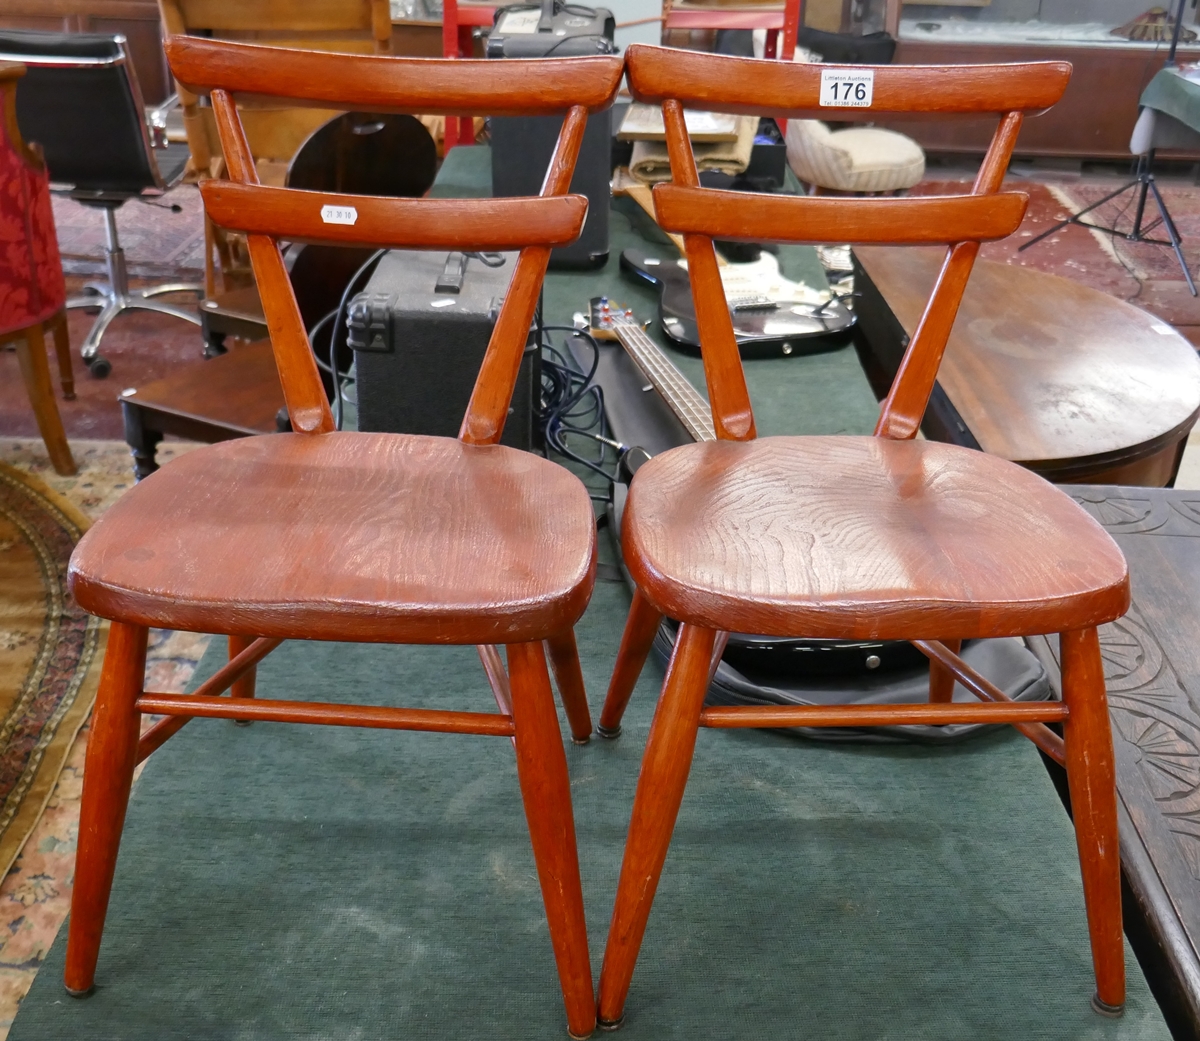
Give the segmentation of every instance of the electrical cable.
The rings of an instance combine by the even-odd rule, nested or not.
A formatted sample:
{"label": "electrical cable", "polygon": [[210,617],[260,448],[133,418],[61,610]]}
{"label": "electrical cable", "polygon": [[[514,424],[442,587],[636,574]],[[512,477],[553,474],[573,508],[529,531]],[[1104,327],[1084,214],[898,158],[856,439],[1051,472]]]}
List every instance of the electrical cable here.
{"label": "electrical cable", "polygon": [[336,310],[330,341],[330,361],[335,393],[334,408],[335,429],[341,430],[343,421],[343,402],[342,383],[344,377],[337,368],[338,334],[343,323],[347,305],[351,296],[356,290],[356,284],[383,256],[388,250],[382,249],[376,251],[357,269],[348,282]]}
{"label": "electrical cable", "polygon": [[[604,478],[610,484],[618,479],[617,465],[626,447],[612,437],[607,427],[602,388],[594,382],[600,359],[599,346],[590,334],[572,326],[543,324],[540,309],[536,317],[536,335],[541,351],[542,373],[542,392],[536,415],[537,421],[547,447]],[[567,344],[557,346],[548,334],[555,331],[563,332],[590,345],[593,355],[590,367],[585,371],[574,358]],[[589,438],[597,443],[599,451],[592,459],[575,450],[568,442],[568,436]],[[591,496],[600,501],[610,501],[610,494]],[[616,463],[610,462],[609,449],[618,453]]]}

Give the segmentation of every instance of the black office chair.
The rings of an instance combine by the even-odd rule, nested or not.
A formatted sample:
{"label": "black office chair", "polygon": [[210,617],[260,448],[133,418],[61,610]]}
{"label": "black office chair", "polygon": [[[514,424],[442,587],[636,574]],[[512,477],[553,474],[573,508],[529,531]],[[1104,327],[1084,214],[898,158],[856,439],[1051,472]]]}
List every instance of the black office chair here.
{"label": "black office chair", "polygon": [[187,144],[155,143],[123,35],[0,30],[0,59],[22,62],[28,70],[17,96],[17,118],[23,137],[42,146],[52,184],[70,186],[69,195],[85,205],[101,209],[105,218],[107,283],[88,284],[84,295],[68,300],[67,307],[100,310],[81,352],[92,376],[106,377],[112,367],[98,352],[100,340],[112,320],[125,309],[158,311],[200,325],[198,315],[155,298],[165,294],[185,292],[204,293],[200,284],[174,283],[130,290],[124,253],[119,242],[115,211],[129,199],[159,196],[181,181],[188,157]]}

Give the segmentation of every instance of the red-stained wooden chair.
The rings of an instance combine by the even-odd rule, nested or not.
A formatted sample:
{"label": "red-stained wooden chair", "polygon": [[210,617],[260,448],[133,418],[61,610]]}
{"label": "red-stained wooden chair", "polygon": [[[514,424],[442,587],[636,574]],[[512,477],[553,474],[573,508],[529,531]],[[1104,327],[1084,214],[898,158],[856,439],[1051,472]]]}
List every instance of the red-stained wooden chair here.
{"label": "red-stained wooden chair", "polygon": [[[1115,1014],[1125,999],[1113,751],[1096,626],[1122,616],[1130,600],[1125,560],[1109,536],[1065,494],[1014,463],[956,446],[914,440],[979,243],[1012,234],[1023,217],[1027,196],[999,191],[1024,112],[1044,109],[1060,99],[1070,74],[1069,64],[874,68],[870,107],[838,109],[836,118],[876,118],[883,112],[999,113],[999,125],[970,195],[904,199],[783,197],[701,189],[684,127],[682,107],[796,118],[818,110],[823,67],[724,57],[635,45],[626,50],[627,77],[636,100],[663,106],[674,181],[653,193],[660,224],[685,240],[717,441],[679,447],[647,462],[632,481],[623,521],[624,556],[637,588],[600,724],[600,733],[614,734],[662,615],[682,622],[644,754],[601,975],[598,1012],[601,1026],[619,1023],[692,760],[698,726],[738,727],[1012,723],[1067,767],[1097,984],[1096,1010]],[[756,440],[754,419],[714,254],[712,239],[949,244],[944,265],[871,437],[775,437]],[[703,707],[711,667],[729,631],[822,638],[909,639],[931,659],[930,702],[899,706]],[[1062,641],[1063,703],[1017,704],[964,665],[955,652],[961,639],[1058,632]],[[983,703],[952,703],[955,677]],[[1044,724],[1061,723],[1062,738]]]}
{"label": "red-stained wooden chair", "polygon": [[23,382],[33,407],[38,427],[55,471],[63,475],[75,474],[76,468],[56,404],[46,352],[45,331],[52,332],[63,395],[67,400],[75,397],[65,305],[66,297],[65,281],[57,242],[46,168],[39,148],[24,143],[16,118],[16,90],[25,66],[11,62],[0,62],[0,239],[0,346],[15,345]]}
{"label": "red-stained wooden chair", "polygon": [[[594,1028],[595,1010],[566,762],[543,650],[547,643],[574,738],[586,742],[591,725],[572,629],[589,600],[595,569],[595,519],[587,490],[569,471],[532,454],[498,445],[551,248],[575,240],[585,217],[586,199],[567,193],[588,113],[610,105],[622,72],[619,58],[508,62],[408,59],[306,52],[175,36],[166,47],[173,73],[189,90],[210,94],[230,177],[201,184],[207,214],[219,226],[245,232],[294,433],[230,441],[200,449],[140,482],[87,533],[71,559],[70,586],[83,607],[112,621],[86,765],[65,982],[76,996],[91,991],[134,765],[195,716],[511,736],[571,1034],[584,1037]],[[336,431],[277,243],[279,238],[336,245],[521,251],[458,439]],[[467,200],[407,199],[339,195],[260,186],[233,95],[285,98],[371,112],[567,114],[540,198]],[[285,638],[370,642],[478,645],[500,713],[460,712],[254,699],[254,666]],[[192,696],[143,691],[147,626],[228,634],[231,661]],[[138,737],[143,712],[170,717]],[[507,675],[497,647],[507,645]]]}

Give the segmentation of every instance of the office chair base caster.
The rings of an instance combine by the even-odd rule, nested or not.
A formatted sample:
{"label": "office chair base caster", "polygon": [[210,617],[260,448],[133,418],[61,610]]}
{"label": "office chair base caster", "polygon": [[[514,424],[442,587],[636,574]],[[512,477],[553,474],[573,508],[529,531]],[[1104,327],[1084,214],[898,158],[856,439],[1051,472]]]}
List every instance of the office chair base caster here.
{"label": "office chair base caster", "polygon": [[107,378],[110,375],[112,367],[110,362],[101,355],[95,354],[91,358],[85,359],[89,372],[94,378],[101,379]]}

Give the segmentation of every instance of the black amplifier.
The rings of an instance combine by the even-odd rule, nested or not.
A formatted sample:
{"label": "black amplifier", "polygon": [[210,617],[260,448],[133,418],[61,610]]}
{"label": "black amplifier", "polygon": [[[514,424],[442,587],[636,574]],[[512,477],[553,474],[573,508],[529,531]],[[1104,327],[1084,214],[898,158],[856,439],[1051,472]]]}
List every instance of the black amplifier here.
{"label": "black amplifier", "polygon": [[[615,19],[610,10],[547,0],[540,5],[530,4],[497,8],[486,51],[488,58],[566,57],[614,53]],[[587,196],[590,206],[581,236],[574,244],[552,250],[550,267],[586,270],[602,266],[608,258],[612,132],[612,115],[610,109],[589,116],[570,191]],[[490,120],[493,197],[536,195],[540,190],[563,120],[552,117],[497,117]]]}
{"label": "black amplifier", "polygon": [[[499,311],[515,269],[517,253],[471,255],[456,253],[393,250],[384,255],[364,289],[349,302],[347,344],[355,351],[359,430],[457,436]],[[531,336],[525,352],[501,443],[525,450],[534,448],[534,405],[540,382],[540,356]]]}

